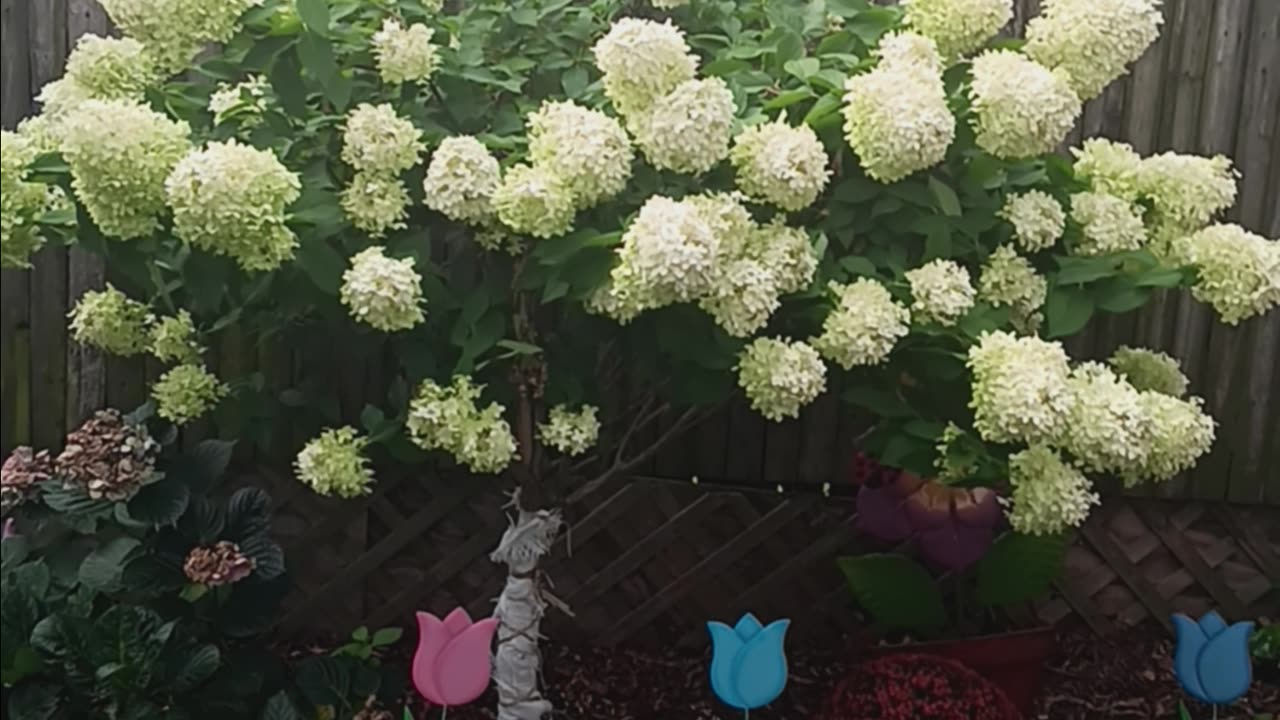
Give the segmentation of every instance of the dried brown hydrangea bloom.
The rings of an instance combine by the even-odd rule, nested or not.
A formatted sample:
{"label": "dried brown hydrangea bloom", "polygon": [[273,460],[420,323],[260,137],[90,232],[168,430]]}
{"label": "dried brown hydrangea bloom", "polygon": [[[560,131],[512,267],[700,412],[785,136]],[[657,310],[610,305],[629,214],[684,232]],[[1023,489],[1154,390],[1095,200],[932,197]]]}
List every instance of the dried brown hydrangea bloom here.
{"label": "dried brown hydrangea bloom", "polygon": [[0,506],[8,507],[19,504],[31,498],[37,491],[37,485],[51,477],[53,470],[53,461],[46,449],[36,452],[29,446],[16,447],[0,468]]}
{"label": "dried brown hydrangea bloom", "polygon": [[91,498],[117,501],[129,498],[154,475],[154,463],[159,447],[141,426],[128,425],[118,411],[110,409],[98,412],[67,437],[65,448],[55,461],[56,473],[70,485],[84,487]]}
{"label": "dried brown hydrangea bloom", "polygon": [[241,553],[237,545],[228,541],[221,541],[210,547],[195,547],[188,555],[184,564],[184,573],[191,582],[211,587],[233,584],[248,577],[254,570],[255,564],[253,560]]}

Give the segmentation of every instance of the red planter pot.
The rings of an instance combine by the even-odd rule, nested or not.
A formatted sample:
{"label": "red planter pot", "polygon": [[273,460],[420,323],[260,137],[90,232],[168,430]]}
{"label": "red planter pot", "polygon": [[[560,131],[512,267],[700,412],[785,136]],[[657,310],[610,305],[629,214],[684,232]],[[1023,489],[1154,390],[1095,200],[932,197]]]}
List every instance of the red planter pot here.
{"label": "red planter pot", "polygon": [[871,652],[875,655],[908,653],[941,656],[961,662],[1000,687],[1024,716],[1031,716],[1035,700],[1042,689],[1045,663],[1057,650],[1056,634],[1052,627],[958,640],[875,648]]}

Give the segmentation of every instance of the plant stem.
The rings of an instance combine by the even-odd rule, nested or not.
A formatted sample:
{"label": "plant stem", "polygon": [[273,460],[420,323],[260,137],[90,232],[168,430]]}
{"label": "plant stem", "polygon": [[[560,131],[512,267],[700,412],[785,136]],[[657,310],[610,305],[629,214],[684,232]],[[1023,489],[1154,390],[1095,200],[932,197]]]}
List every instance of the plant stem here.
{"label": "plant stem", "polygon": [[448,706],[443,706],[442,709],[442,720],[447,720],[447,712]]}

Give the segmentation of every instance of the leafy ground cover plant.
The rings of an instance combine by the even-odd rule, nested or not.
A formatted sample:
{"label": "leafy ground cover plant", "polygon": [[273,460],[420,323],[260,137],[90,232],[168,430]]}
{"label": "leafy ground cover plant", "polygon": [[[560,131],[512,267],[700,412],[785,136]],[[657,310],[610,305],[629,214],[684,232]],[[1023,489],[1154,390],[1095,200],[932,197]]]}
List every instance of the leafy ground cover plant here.
{"label": "leafy ground cover plant", "polygon": [[[270,446],[272,420],[285,412],[315,438],[297,450],[296,475],[318,492],[350,498],[373,490],[376,463],[448,458],[472,473],[502,475],[518,490],[514,523],[491,557],[511,571],[496,611],[501,622],[495,668],[502,720],[543,717],[551,708],[537,687],[539,622],[549,600],[537,568],[561,527],[560,504],[607,486],[738,391],[770,421],[795,417],[840,375],[847,400],[880,418],[866,447],[883,462],[958,488],[1000,488],[1008,522],[1019,535],[1055,536],[1082,522],[1098,499],[1093,479],[1113,475],[1128,484],[1165,480],[1188,468],[1210,447],[1215,429],[1171,357],[1129,348],[1102,362],[1073,362],[1060,344],[1097,314],[1132,311],[1164,288],[1186,287],[1230,324],[1270,311],[1280,300],[1280,245],[1217,219],[1236,199],[1231,161],[1166,153],[1144,158],[1122,143],[1092,139],[1066,157],[1054,153],[1082,109],[1157,38],[1161,17],[1154,0],[1047,1],[1022,40],[994,39],[1011,15],[1011,1],[918,0],[902,7],[876,7],[863,0],[642,2],[543,0],[445,6],[438,0],[229,0],[174,3],[104,0],[123,38],[82,38],[59,79],[42,90],[43,113],[4,137],[4,265],[22,266],[44,242],[67,240],[104,254],[117,284],[84,295],[70,316],[74,339],[123,356],[149,353],[172,367],[151,388],[158,415],[178,425],[211,413],[223,432]],[[204,351],[220,336],[245,346],[291,346],[313,360],[290,387],[208,370]],[[363,393],[343,371],[357,358],[381,358],[373,393]]]}

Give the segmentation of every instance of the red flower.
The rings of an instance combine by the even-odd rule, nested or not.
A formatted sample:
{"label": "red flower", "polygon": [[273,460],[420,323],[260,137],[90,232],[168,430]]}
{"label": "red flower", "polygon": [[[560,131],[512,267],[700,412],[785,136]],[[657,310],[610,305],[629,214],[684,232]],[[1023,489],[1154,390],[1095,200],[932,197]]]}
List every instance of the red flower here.
{"label": "red flower", "polygon": [[855,667],[830,696],[819,720],[1019,720],[1019,713],[1002,691],[992,683],[958,662],[940,657],[907,654],[886,656],[865,662]]}

